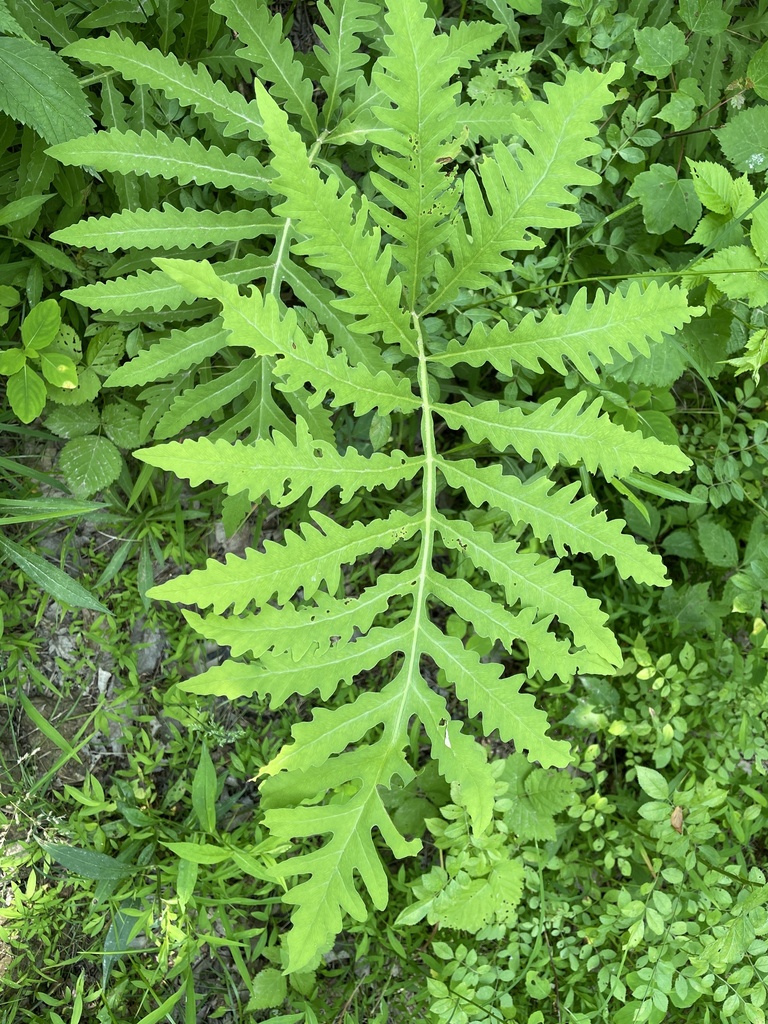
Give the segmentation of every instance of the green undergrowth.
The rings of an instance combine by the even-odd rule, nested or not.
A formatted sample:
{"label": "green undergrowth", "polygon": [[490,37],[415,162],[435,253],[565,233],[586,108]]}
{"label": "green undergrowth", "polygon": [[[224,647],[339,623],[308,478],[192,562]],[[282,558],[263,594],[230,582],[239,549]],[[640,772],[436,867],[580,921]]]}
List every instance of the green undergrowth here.
{"label": "green undergrowth", "polygon": [[768,4],[763,0],[319,0],[315,2],[0,0],[0,691],[6,711],[0,735],[0,1022],[279,1022],[303,1024],[523,1022],[764,1024],[768,974],[768,670],[767,336]]}

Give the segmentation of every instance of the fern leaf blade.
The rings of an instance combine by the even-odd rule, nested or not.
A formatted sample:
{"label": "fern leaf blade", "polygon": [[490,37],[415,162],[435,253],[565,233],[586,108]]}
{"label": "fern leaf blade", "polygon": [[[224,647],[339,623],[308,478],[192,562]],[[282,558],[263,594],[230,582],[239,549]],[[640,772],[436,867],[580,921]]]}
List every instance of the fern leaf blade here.
{"label": "fern leaf blade", "polygon": [[464,346],[451,343],[445,353],[429,357],[436,362],[447,363],[466,362],[476,366],[488,361],[503,373],[511,373],[514,364],[540,372],[544,362],[560,373],[567,372],[566,359],[590,381],[597,384],[598,378],[591,356],[600,364],[609,364],[617,354],[629,360],[638,352],[647,356],[650,343],[661,343],[665,334],[672,334],[699,313],[697,308],[688,306],[685,289],[651,281],[644,289],[639,282],[633,282],[625,295],[615,291],[606,298],[604,292],[598,292],[591,306],[587,308],[587,291],[583,288],[577,293],[567,314],[551,311],[539,322],[529,313],[514,330],[502,322],[488,332],[483,325],[476,325]]}
{"label": "fern leaf blade", "polygon": [[[422,527],[423,519],[394,511],[386,520],[377,520],[367,525],[356,523],[350,528],[341,527],[319,513],[313,513],[314,525],[305,525],[304,533],[287,533],[284,545],[270,541],[265,543],[265,553],[259,553],[251,549],[243,559],[229,555],[224,563],[209,562],[207,569],[195,570],[181,581],[172,580],[152,589],[151,596],[183,604],[194,603],[221,613],[231,605],[237,614],[252,602],[265,604],[276,594],[279,603],[284,604],[303,586],[306,599],[310,598],[324,580],[330,593],[338,586],[342,563],[349,562],[380,547],[390,548],[396,541],[407,539]],[[194,593],[192,601],[185,600]]]}
{"label": "fern leaf blade", "polygon": [[295,251],[307,257],[310,262],[335,278],[348,297],[337,301],[340,307],[362,317],[349,326],[352,331],[364,333],[382,332],[387,340],[400,346],[405,353],[414,355],[417,349],[408,315],[400,306],[401,284],[398,278],[388,279],[392,252],[387,248],[381,249],[379,230],[366,233],[367,209],[365,202],[358,213],[353,213],[350,192],[338,197],[338,182],[335,178],[323,181],[309,161],[307,152],[298,135],[289,127],[285,116],[259,83],[255,83],[257,98],[274,155],[271,167],[279,173],[272,186],[287,199],[279,208],[279,212],[297,223],[306,239],[295,246]]}
{"label": "fern leaf blade", "polygon": [[483,591],[476,591],[467,581],[460,579],[449,580],[434,570],[430,577],[429,585],[431,592],[473,627],[475,632],[491,640],[500,642],[508,652],[512,650],[515,640],[519,639],[525,642],[529,654],[528,673],[531,675],[538,671],[546,680],[556,675],[566,678],[574,674],[578,667],[578,658],[569,652],[570,645],[548,632],[550,619],[535,622],[535,609],[528,607],[515,614],[509,612]]}
{"label": "fern leaf blade", "polygon": [[259,361],[252,356],[227,372],[184,391],[174,400],[170,408],[161,417],[155,429],[154,436],[160,440],[177,435],[189,425],[209,416],[245,392],[255,380],[260,370]]}
{"label": "fern leaf blade", "polygon": [[609,617],[601,610],[599,602],[575,585],[572,575],[564,570],[558,571],[559,563],[554,558],[542,563],[537,554],[520,552],[515,541],[498,542],[487,532],[476,530],[467,522],[438,516],[437,527],[446,546],[464,553],[476,567],[487,573],[492,580],[504,590],[508,603],[520,602],[537,610],[540,615],[555,615],[571,629],[575,643],[615,666],[621,664],[622,654],[613,634],[606,626]]}
{"label": "fern leaf blade", "polygon": [[311,649],[314,657],[321,657],[332,647],[350,642],[358,631],[363,634],[369,630],[375,618],[386,610],[393,597],[406,593],[414,586],[415,576],[405,572],[398,574],[385,574],[353,600],[338,600],[320,591],[315,595],[313,604],[299,609],[290,604],[280,608],[265,604],[257,614],[224,617],[211,614],[204,616],[188,610],[183,611],[187,622],[203,636],[230,650],[232,657],[240,657],[246,654],[258,659],[269,652],[275,656],[289,652],[294,659],[302,659]]}
{"label": "fern leaf blade", "polygon": [[258,501],[266,494],[272,506],[285,507],[299,499],[309,489],[309,505],[316,506],[322,497],[335,487],[341,487],[341,501],[346,504],[359,489],[369,490],[382,486],[392,489],[403,480],[410,480],[423,467],[423,458],[409,458],[400,451],[385,455],[378,452],[367,458],[351,448],[341,455],[334,445],[313,438],[304,420],[299,417],[296,422],[296,440],[279,433],[249,445],[237,442],[233,445],[220,441],[213,443],[206,438],[176,442],[142,451],[136,455],[149,464],[173,471],[176,475],[188,479],[195,487],[204,481],[227,484],[228,493],[234,494],[246,491],[252,501]]}
{"label": "fern leaf blade", "polygon": [[249,0],[213,0],[212,9],[223,15],[243,45],[237,52],[238,58],[247,60],[256,66],[262,79],[271,82],[271,93],[285,101],[285,109],[297,115],[306,129],[314,135],[317,131],[317,110],[312,101],[313,85],[309,78],[304,77],[303,67],[296,58],[290,41],[283,37],[283,24],[280,15],[272,15],[266,4],[255,5]]}
{"label": "fern leaf blade", "polygon": [[141,352],[127,363],[115,370],[104,382],[104,387],[124,387],[145,384],[163,379],[188,368],[215,354],[227,345],[229,334],[223,327],[221,320],[217,319],[185,331],[175,330],[166,337]]}
{"label": "fern leaf blade", "polygon": [[222,128],[223,135],[230,137],[245,133],[254,141],[263,141],[264,135],[258,107],[244,98],[239,92],[231,91],[221,82],[214,82],[204,65],[200,63],[196,69],[180,63],[174,55],[147,48],[144,43],[121,38],[116,32],[106,37],[78,40],[60,52],[89,64],[115,69],[125,78],[162,91],[179,102],[213,118]]}
{"label": "fern leaf blade", "polygon": [[471,716],[482,715],[483,728],[488,736],[496,728],[504,741],[514,738],[516,748],[527,750],[529,759],[538,761],[545,767],[564,767],[570,762],[570,749],[568,743],[553,740],[546,735],[548,723],[545,713],[534,707],[533,696],[518,692],[525,681],[524,674],[501,679],[502,666],[481,662],[476,652],[464,648],[458,639],[444,635],[431,624],[423,632],[425,649],[446,674],[455,687],[457,695],[466,703]]}
{"label": "fern leaf blade", "polygon": [[199,210],[192,208],[178,210],[166,204],[162,210],[148,210],[126,211],[106,217],[94,217],[55,232],[50,236],[57,241],[77,246],[88,246],[113,252],[118,249],[138,248],[143,249],[200,248],[204,246],[230,243],[235,240],[250,239],[266,234],[275,234],[279,225],[270,215],[262,211],[227,211]]}
{"label": "fern leaf blade", "polygon": [[531,148],[518,150],[515,157],[501,143],[494,146],[492,159],[486,159],[480,167],[480,176],[490,210],[473,173],[466,174],[463,185],[470,231],[459,222],[450,239],[451,262],[442,257],[437,266],[438,286],[423,313],[444,308],[457,294],[459,287],[482,288],[489,283],[488,273],[501,273],[512,266],[504,252],[532,249],[539,244],[528,232],[535,227],[568,227],[580,222],[571,208],[577,198],[567,187],[598,184],[599,176],[581,163],[600,149],[593,140],[604,107],[614,99],[607,85],[621,75],[624,65],[613,65],[604,75],[590,69],[580,72],[568,70],[563,85],[545,85],[548,102],[537,101],[526,107],[530,119],[518,118],[515,128]]}
{"label": "fern leaf blade", "polygon": [[230,187],[238,191],[265,190],[271,177],[254,156],[242,157],[234,153],[226,154],[216,146],[205,147],[196,137],[171,139],[162,134],[154,134],[147,130],[138,133],[113,130],[100,132],[87,140],[77,140],[83,144],[62,143],[48,150],[49,154],[64,164],[77,165],[87,164],[100,171],[127,173],[134,172],[178,181],[182,185],[193,181],[199,184],[211,184],[220,189]]}
{"label": "fern leaf blade", "polygon": [[467,459],[450,463],[440,459],[440,469],[450,486],[462,488],[477,508],[484,503],[505,512],[516,522],[528,523],[540,540],[551,538],[560,556],[566,551],[590,553],[595,557],[610,555],[622,575],[650,585],[663,586],[669,585],[661,558],[620,531],[624,522],[607,520],[605,513],[591,515],[596,503],[589,495],[573,501],[578,485],[571,485],[552,491],[553,483],[546,476],[523,484],[514,476],[503,476],[499,465],[480,468]]}
{"label": "fern leaf blade", "polygon": [[561,407],[557,399],[539,405],[528,413],[519,407],[505,409],[496,402],[483,402],[473,406],[463,401],[449,405],[436,405],[435,409],[454,430],[464,429],[472,440],[478,443],[487,439],[501,453],[511,447],[528,462],[532,461],[533,451],[538,450],[550,468],[562,461],[573,466],[581,461],[592,474],[600,468],[606,476],[624,478],[636,469],[653,473],[683,472],[691,464],[680,450],[637,432],[631,432],[613,423],[606,415],[600,416],[603,399],[596,399],[584,410],[586,394],[578,394]]}

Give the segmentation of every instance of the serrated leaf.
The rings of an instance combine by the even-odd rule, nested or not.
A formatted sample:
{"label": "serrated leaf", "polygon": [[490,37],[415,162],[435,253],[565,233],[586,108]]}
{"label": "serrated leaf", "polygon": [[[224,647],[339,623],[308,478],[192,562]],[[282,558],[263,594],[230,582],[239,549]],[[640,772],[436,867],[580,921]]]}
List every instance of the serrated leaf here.
{"label": "serrated leaf", "polygon": [[704,516],[696,522],[699,542],[706,558],[712,565],[722,568],[732,568],[739,564],[738,548],[735,539],[729,531],[710,517]]}
{"label": "serrated leaf", "polygon": [[316,169],[310,165],[306,151],[298,135],[289,127],[287,119],[260,83],[255,82],[256,95],[274,155],[271,166],[279,174],[273,185],[286,199],[277,211],[296,221],[307,240],[294,245],[294,251],[307,257],[310,263],[336,278],[339,287],[348,293],[348,297],[336,300],[340,308],[363,317],[350,325],[351,330],[367,334],[382,331],[386,340],[399,345],[406,354],[415,354],[416,344],[407,313],[399,305],[402,286],[397,278],[388,279],[392,256],[390,247],[380,248],[380,230],[368,231],[367,205],[364,201],[358,213],[353,211],[350,190],[338,197],[339,183],[336,178],[322,180]]}
{"label": "serrated leaf", "polygon": [[751,56],[747,70],[747,77],[751,81],[752,87],[759,97],[764,99],[768,99],[768,43],[765,43]]}
{"label": "serrated leaf", "polygon": [[160,340],[111,373],[104,383],[105,387],[120,387],[144,384],[169,377],[198,363],[224,348],[228,342],[229,332],[224,329],[220,319],[216,319],[185,331],[175,330],[166,338]]}
{"label": "serrated leaf", "polygon": [[494,582],[504,589],[508,603],[513,604],[518,601],[537,610],[540,616],[555,615],[570,627],[577,645],[583,646],[613,664],[620,664],[622,657],[614,637],[606,627],[607,615],[600,610],[599,603],[574,584],[572,575],[565,571],[557,571],[559,564],[554,558],[542,562],[536,554],[520,552],[515,542],[496,542],[491,534],[473,529],[459,519],[449,520],[440,515],[435,521],[444,544],[465,554],[477,568],[484,570]]}
{"label": "serrated leaf", "polygon": [[693,183],[690,179],[680,179],[673,168],[665,164],[655,164],[650,170],[642,172],[636,177],[628,194],[640,199],[646,229],[653,234],[663,234],[674,226],[678,226],[687,232],[692,232],[701,214],[701,205]]}
{"label": "serrated leaf", "polygon": [[91,433],[98,428],[100,420],[99,413],[91,403],[85,403],[78,407],[53,407],[46,417],[45,425],[51,432],[62,438],[69,439]]}
{"label": "serrated leaf", "polygon": [[528,523],[541,540],[551,539],[558,554],[562,556],[568,548],[573,552],[588,552],[597,557],[608,554],[614,559],[621,574],[651,585],[664,586],[669,584],[660,559],[621,531],[621,521],[608,520],[603,512],[593,516],[596,501],[590,495],[573,502],[580,485],[574,484],[554,490],[552,482],[544,476],[523,483],[512,475],[503,476],[500,465],[478,468],[470,459],[451,462],[439,459],[439,468],[449,485],[464,489],[476,507],[484,503],[490,508],[498,508],[507,513],[514,522]]}
{"label": "serrated leaf", "polygon": [[503,669],[499,664],[481,662],[478,653],[464,648],[460,641],[442,634],[433,625],[424,623],[423,630],[424,649],[446,673],[447,678],[455,687],[457,696],[466,703],[470,716],[481,715],[483,719],[483,728],[487,735],[496,728],[503,741],[514,736],[518,749],[526,751],[530,760],[538,760],[542,765],[563,767],[570,762],[570,748],[566,742],[553,740],[546,736],[547,723],[545,714],[535,707],[532,695],[519,692],[526,679],[522,674],[500,679]]}
{"label": "serrated leaf", "polygon": [[31,423],[42,411],[45,406],[46,398],[46,387],[44,382],[31,366],[25,364],[9,377],[6,384],[6,393],[8,401],[16,416],[25,424]]}
{"label": "serrated leaf", "polygon": [[250,996],[246,1008],[246,1012],[254,1012],[279,1007],[285,1000],[287,996],[287,980],[277,968],[262,968],[255,976],[250,979]]}
{"label": "serrated leaf", "polygon": [[272,14],[266,5],[254,5],[243,0],[214,0],[213,9],[223,15],[243,45],[237,52],[237,56],[254,64],[261,79],[270,83],[270,93],[284,102],[286,110],[297,115],[306,129],[315,134],[317,130],[317,111],[312,101],[313,85],[310,79],[304,75],[302,64],[296,58],[290,41],[284,38],[282,17]]}
{"label": "serrated leaf", "polygon": [[263,554],[250,549],[244,558],[229,556],[223,564],[209,562],[206,570],[196,570],[186,579],[192,579],[193,589],[185,582],[180,589],[174,580],[153,589],[149,596],[187,603],[183,597],[195,593],[194,603],[220,612],[232,605],[235,612],[243,611],[250,602],[265,603],[276,593],[279,604],[286,604],[302,586],[305,598],[311,598],[323,581],[334,591],[340,577],[340,560],[350,562],[380,546],[409,538],[421,526],[421,520],[395,511],[385,520],[378,520],[366,525],[356,523],[350,527],[341,527],[325,516],[317,512],[312,515],[313,523],[304,525],[300,533],[287,532],[283,546],[267,540]]}
{"label": "serrated leaf", "polygon": [[474,366],[489,361],[501,372],[512,375],[515,364],[540,372],[542,361],[564,375],[570,362],[588,380],[597,383],[598,378],[593,360],[605,364],[613,362],[614,353],[631,360],[636,352],[645,355],[649,354],[649,342],[658,344],[671,329],[678,330],[701,310],[688,306],[685,289],[651,281],[645,289],[635,281],[625,294],[597,292],[591,306],[587,307],[587,292],[583,288],[576,293],[567,315],[551,310],[540,321],[530,312],[515,329],[502,321],[489,331],[484,324],[476,324],[464,345],[452,341],[444,353],[430,355],[430,361],[452,365],[462,361]]}
{"label": "serrated leaf", "polygon": [[727,169],[721,165],[708,161],[696,161],[688,159],[688,163],[693,175],[693,182],[696,193],[700,201],[707,209],[720,214],[729,214],[731,210],[731,197],[733,189],[733,180]]}
{"label": "serrated leaf", "polygon": [[87,99],[76,77],[59,55],[41,45],[22,38],[0,37],[0,110],[33,129],[50,143],[62,142],[91,133],[94,127]]}
{"label": "serrated leaf", "polygon": [[451,259],[441,256],[435,261],[438,284],[421,315],[441,309],[456,296],[460,287],[479,289],[490,283],[489,274],[510,270],[513,262],[502,253],[535,248],[541,243],[530,234],[531,227],[566,227],[579,223],[578,215],[565,207],[575,204],[577,198],[567,187],[598,184],[598,176],[580,163],[600,150],[598,144],[591,141],[604,106],[613,99],[607,85],[621,74],[624,66],[614,64],[603,76],[591,70],[580,72],[568,71],[563,85],[545,84],[546,103],[536,100],[526,106],[527,118],[514,118],[515,130],[531,148],[518,150],[514,157],[501,143],[493,147],[493,158],[481,162],[479,170],[485,196],[471,171],[465,176],[463,188],[470,230],[458,219],[447,243]]}
{"label": "serrated leaf", "polygon": [[321,1],[318,5],[325,27],[315,25],[315,31],[321,45],[314,47],[314,52],[325,73],[318,81],[326,97],[323,107],[322,116],[325,127],[329,127],[332,117],[336,114],[342,94],[355,86],[360,77],[360,69],[366,64],[366,57],[360,46],[359,35],[374,30],[374,23],[370,19],[379,10],[376,6],[363,0],[331,0],[326,4]]}
{"label": "serrated leaf", "polygon": [[185,390],[175,398],[170,408],[162,415],[157,424],[154,436],[158,439],[165,439],[176,435],[189,425],[222,409],[229,403],[244,393],[255,380],[261,369],[257,359],[245,359],[231,370],[212,379]]}
{"label": "serrated leaf", "polygon": [[64,447],[59,456],[59,466],[72,491],[82,497],[89,497],[114,482],[120,474],[123,464],[119,451],[111,441],[104,437],[90,436],[73,438]]}
{"label": "serrated leaf", "polygon": [[768,116],[768,106],[764,104],[743,109],[729,119],[728,123],[717,131],[717,138],[724,155],[739,171],[751,174],[759,173],[768,169]]}
{"label": "serrated leaf", "polygon": [[680,15],[683,21],[692,32],[711,36],[717,36],[727,28],[731,17],[727,10],[723,9],[722,0],[680,0],[679,9]]}
{"label": "serrated leaf", "polygon": [[677,448],[650,441],[638,432],[629,432],[611,422],[607,415],[599,416],[603,401],[597,398],[584,410],[586,395],[580,393],[562,407],[556,399],[540,405],[528,413],[521,408],[505,409],[496,402],[485,402],[472,406],[463,401],[449,406],[436,404],[435,409],[454,430],[464,429],[472,440],[478,442],[488,438],[499,453],[511,447],[527,461],[531,461],[534,449],[540,451],[549,466],[553,467],[561,461],[574,465],[583,460],[588,470],[593,473],[599,468],[608,476],[624,477],[635,469],[656,472],[683,472],[691,463]]}
{"label": "serrated leaf", "polygon": [[197,441],[174,442],[133,454],[151,465],[172,469],[177,475],[188,478],[194,487],[204,480],[225,484],[231,494],[247,491],[252,501],[258,502],[266,494],[272,506],[284,507],[296,501],[309,489],[309,501],[314,507],[332,488],[341,487],[341,503],[349,501],[360,488],[371,490],[382,485],[392,490],[401,480],[410,480],[424,466],[421,458],[408,458],[401,452],[364,457],[351,448],[342,453],[326,442],[314,440],[303,419],[296,420],[296,439],[292,440],[279,433],[273,433],[271,438],[244,445],[238,442],[233,445],[220,441],[212,443],[205,437]]}
{"label": "serrated leaf", "polygon": [[661,29],[648,26],[634,32],[639,58],[634,62],[637,69],[658,79],[666,77],[674,66],[684,59],[689,51],[684,34],[678,26],[668,22]]}

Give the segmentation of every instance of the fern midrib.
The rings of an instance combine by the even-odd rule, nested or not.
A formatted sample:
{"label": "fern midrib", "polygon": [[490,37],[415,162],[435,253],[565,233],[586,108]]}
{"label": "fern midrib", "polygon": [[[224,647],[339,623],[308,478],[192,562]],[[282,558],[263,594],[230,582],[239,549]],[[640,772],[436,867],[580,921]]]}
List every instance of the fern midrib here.
{"label": "fern midrib", "polygon": [[418,353],[418,378],[421,401],[421,429],[423,457],[422,509],[424,518],[422,530],[422,542],[418,567],[418,583],[411,615],[413,626],[410,650],[406,655],[409,679],[419,678],[420,642],[423,618],[427,613],[427,595],[431,576],[432,558],[436,525],[435,520],[437,485],[436,475],[437,461],[433,417],[429,396],[429,381],[426,348],[419,315],[412,311],[411,315],[416,334]]}

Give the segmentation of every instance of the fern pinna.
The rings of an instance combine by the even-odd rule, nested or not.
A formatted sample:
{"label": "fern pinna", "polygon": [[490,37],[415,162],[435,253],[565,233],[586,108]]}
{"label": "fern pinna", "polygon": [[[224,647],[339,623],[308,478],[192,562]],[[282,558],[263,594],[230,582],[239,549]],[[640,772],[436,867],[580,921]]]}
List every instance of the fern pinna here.
{"label": "fern pinna", "polygon": [[[678,449],[611,423],[598,399],[532,404],[476,399],[466,386],[467,368],[490,365],[499,375],[575,370],[594,383],[601,365],[648,349],[691,319],[684,290],[650,281],[608,294],[577,292],[567,311],[529,312],[516,324],[478,319],[464,341],[450,336],[457,297],[514,274],[516,255],[544,244],[535,233],[579,224],[574,187],[595,186],[599,177],[584,163],[598,148],[593,138],[623,67],[567,73],[539,99],[509,100],[495,123],[479,100],[462,102],[459,74],[497,39],[499,27],[476,22],[440,35],[418,0],[389,0],[384,9],[356,0],[322,2],[320,109],[314,105],[312,84],[280,36],[268,54],[263,40],[276,28],[264,5],[215,0],[256,69],[255,99],[227,102],[211,79],[119,39],[74,44],[70,53],[141,75],[150,86],[173,90],[158,69],[175,76],[179,99],[204,111],[233,136],[265,139],[270,157],[252,165],[243,156],[205,156],[197,145],[110,133],[79,145],[80,159],[96,167],[115,167],[126,150],[161,174],[185,174],[237,184],[250,173],[269,198],[240,213],[136,212],[92,227],[105,240],[149,225],[188,229],[184,244],[206,246],[217,229],[235,239],[266,232],[277,240],[272,255],[233,269],[232,260],[161,258],[141,281],[106,282],[113,295],[140,297],[144,285],[186,301],[216,302],[221,311],[210,324],[191,328],[251,354],[239,373],[266,374],[277,394],[258,390],[275,422],[248,444],[218,436],[162,444],[136,453],[145,462],[278,508],[302,501],[307,520],[281,539],[154,588],[151,596],[202,608],[184,614],[196,631],[231,650],[232,659],[189,682],[192,692],[259,698],[277,709],[294,693],[330,700],[341,684],[353,685],[351,698],[294,726],[290,743],[262,770],[266,824],[277,838],[322,838],[283,864],[287,875],[300,879],[284,898],[295,907],[288,943],[288,970],[302,970],[331,945],[345,914],[361,921],[367,909],[354,875],[379,910],[387,903],[387,882],[373,833],[399,858],[417,852],[421,844],[399,834],[386,810],[381,792],[415,778],[406,750],[416,719],[477,834],[491,822],[494,784],[484,750],[452,716],[434,681],[435,667],[473,718],[544,766],[566,766],[569,746],[548,736],[546,718],[525,690],[527,678],[611,670],[622,658],[603,611],[560,562],[568,553],[611,558],[621,576],[659,587],[667,582],[661,561],[598,510],[592,493],[579,497],[580,482],[556,483],[545,469],[572,465],[619,481],[635,473],[681,472],[689,463]],[[399,415],[410,427],[410,448],[366,454],[336,442],[334,423],[344,405],[356,414]],[[528,653],[514,675],[442,626],[448,608],[490,645]],[[334,145],[370,145],[377,168],[359,187],[328,159]],[[386,569],[369,585],[347,594],[345,568],[378,552]],[[483,159],[459,176],[448,164],[463,139],[491,139]],[[361,42],[385,24],[384,53],[363,77]],[[279,283],[290,282],[296,301],[286,309]],[[88,224],[60,233],[80,245]],[[444,451],[437,441],[444,430],[459,441]],[[362,493],[369,497],[351,515],[344,506]],[[535,459],[541,471],[512,473]],[[389,494],[411,495],[393,510]],[[263,282],[240,294],[243,281]]]}

